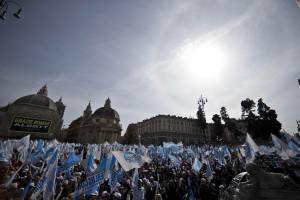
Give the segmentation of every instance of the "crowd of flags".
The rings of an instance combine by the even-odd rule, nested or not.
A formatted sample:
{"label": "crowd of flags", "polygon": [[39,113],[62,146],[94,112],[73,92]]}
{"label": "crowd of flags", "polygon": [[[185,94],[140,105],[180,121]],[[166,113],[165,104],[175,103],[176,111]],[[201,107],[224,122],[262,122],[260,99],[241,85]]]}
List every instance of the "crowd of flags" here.
{"label": "crowd of flags", "polygon": [[[7,188],[14,180],[19,171],[27,165],[31,167],[36,172],[31,175],[33,176],[40,171],[42,175],[35,185],[30,199],[36,199],[40,196],[44,199],[50,199],[55,196],[56,178],[61,172],[65,172],[66,176],[71,174],[75,165],[81,164],[85,169],[86,179],[77,185],[72,197],[76,199],[81,195],[97,195],[99,185],[107,178],[113,191],[116,184],[122,180],[126,172],[134,170],[132,182],[133,197],[140,195],[138,191],[138,181],[139,177],[138,170],[145,162],[151,162],[151,159],[156,158],[163,162],[169,163],[169,167],[174,168],[179,168],[183,160],[190,162],[193,172],[198,173],[206,164],[205,175],[210,180],[213,176],[213,170],[211,166],[212,159],[216,160],[219,165],[226,165],[227,161],[232,159],[232,153],[236,154],[238,159],[247,163],[253,162],[257,154],[269,155],[274,154],[280,156],[283,160],[287,160],[300,154],[300,143],[297,138],[284,132],[284,140],[280,139],[276,136],[272,134],[273,146],[257,145],[248,133],[244,145],[232,147],[224,146],[212,146],[208,145],[198,146],[185,146],[181,143],[176,144],[171,142],[165,143],[161,146],[157,146],[151,145],[147,147],[132,145],[124,145],[116,143],[112,144],[89,144],[87,147],[86,160],[83,159],[83,147],[81,144],[67,143],[60,143],[55,140],[52,141],[38,140],[31,141],[29,135],[19,140],[4,140],[0,141],[0,161],[10,162],[15,148],[18,152],[18,159],[23,163],[7,181],[5,185]],[[22,198],[25,198],[33,181],[31,176],[22,193]],[[40,167],[34,166],[38,163],[43,163]],[[81,147],[81,153],[75,150]],[[99,160],[98,164],[95,163],[95,159]]]}

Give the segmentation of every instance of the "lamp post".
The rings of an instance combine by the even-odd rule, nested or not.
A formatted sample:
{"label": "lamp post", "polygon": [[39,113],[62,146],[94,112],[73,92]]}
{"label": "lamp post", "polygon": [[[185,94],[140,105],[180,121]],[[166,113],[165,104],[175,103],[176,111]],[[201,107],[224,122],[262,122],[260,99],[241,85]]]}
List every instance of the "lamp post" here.
{"label": "lamp post", "polygon": [[204,106],[208,101],[206,97],[203,97],[202,94],[198,101],[199,106],[202,106],[203,111],[204,110]]}
{"label": "lamp post", "polygon": [[15,18],[20,19],[22,10],[22,8],[20,4],[14,1],[6,0],[0,0],[0,17],[3,21],[4,20],[6,19],[6,15],[9,7],[9,5],[15,5],[18,9],[13,15]]}

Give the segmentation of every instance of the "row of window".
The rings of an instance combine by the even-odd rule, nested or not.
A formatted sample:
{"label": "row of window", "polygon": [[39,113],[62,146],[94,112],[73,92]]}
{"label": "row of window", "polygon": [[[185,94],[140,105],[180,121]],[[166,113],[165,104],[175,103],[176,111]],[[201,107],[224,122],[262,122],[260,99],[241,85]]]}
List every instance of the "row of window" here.
{"label": "row of window", "polygon": [[173,126],[167,125],[169,126],[158,125],[160,126],[152,127],[138,127],[138,133],[141,134],[144,132],[150,132],[167,131],[172,131],[193,133],[201,131],[200,130],[200,128],[189,127],[177,126]]}
{"label": "row of window", "polygon": [[110,123],[117,124],[117,121],[115,120],[106,119],[102,118],[98,118],[94,119],[94,122],[99,123]]}
{"label": "row of window", "polygon": [[188,120],[172,119],[153,119],[145,122],[141,122],[140,125],[140,126],[144,127],[155,126],[160,124],[164,125],[168,124],[171,125],[175,124],[173,125],[179,125],[188,127],[195,126],[197,125],[192,121]]}

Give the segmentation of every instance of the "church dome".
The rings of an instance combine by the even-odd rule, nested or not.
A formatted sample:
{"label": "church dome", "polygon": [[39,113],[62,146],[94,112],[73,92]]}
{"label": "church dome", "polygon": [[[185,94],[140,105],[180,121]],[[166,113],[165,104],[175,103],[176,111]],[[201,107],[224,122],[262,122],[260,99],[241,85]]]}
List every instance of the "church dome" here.
{"label": "church dome", "polygon": [[45,86],[36,94],[35,94],[24,96],[16,100],[13,104],[16,105],[30,105],[42,107],[55,111],[57,111],[57,107],[54,101],[47,97],[48,92],[47,91],[47,86]]}
{"label": "church dome", "polygon": [[111,102],[109,98],[108,98],[105,103],[104,107],[102,107],[98,109],[94,112],[93,116],[96,116],[101,118],[110,119],[115,119],[119,121],[120,119],[118,112],[113,109],[112,109],[110,104]]}

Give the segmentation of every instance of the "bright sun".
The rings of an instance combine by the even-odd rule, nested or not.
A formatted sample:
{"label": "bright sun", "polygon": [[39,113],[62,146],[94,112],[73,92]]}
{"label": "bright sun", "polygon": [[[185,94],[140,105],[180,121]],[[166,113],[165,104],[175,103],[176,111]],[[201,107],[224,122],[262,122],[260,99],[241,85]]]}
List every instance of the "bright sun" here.
{"label": "bright sun", "polygon": [[196,43],[190,43],[181,48],[178,54],[178,57],[184,71],[188,77],[192,79],[196,78],[200,78],[206,80],[211,80],[211,78],[218,78],[221,73],[226,65],[227,60],[225,54],[219,46],[213,44],[207,45],[200,45]]}

